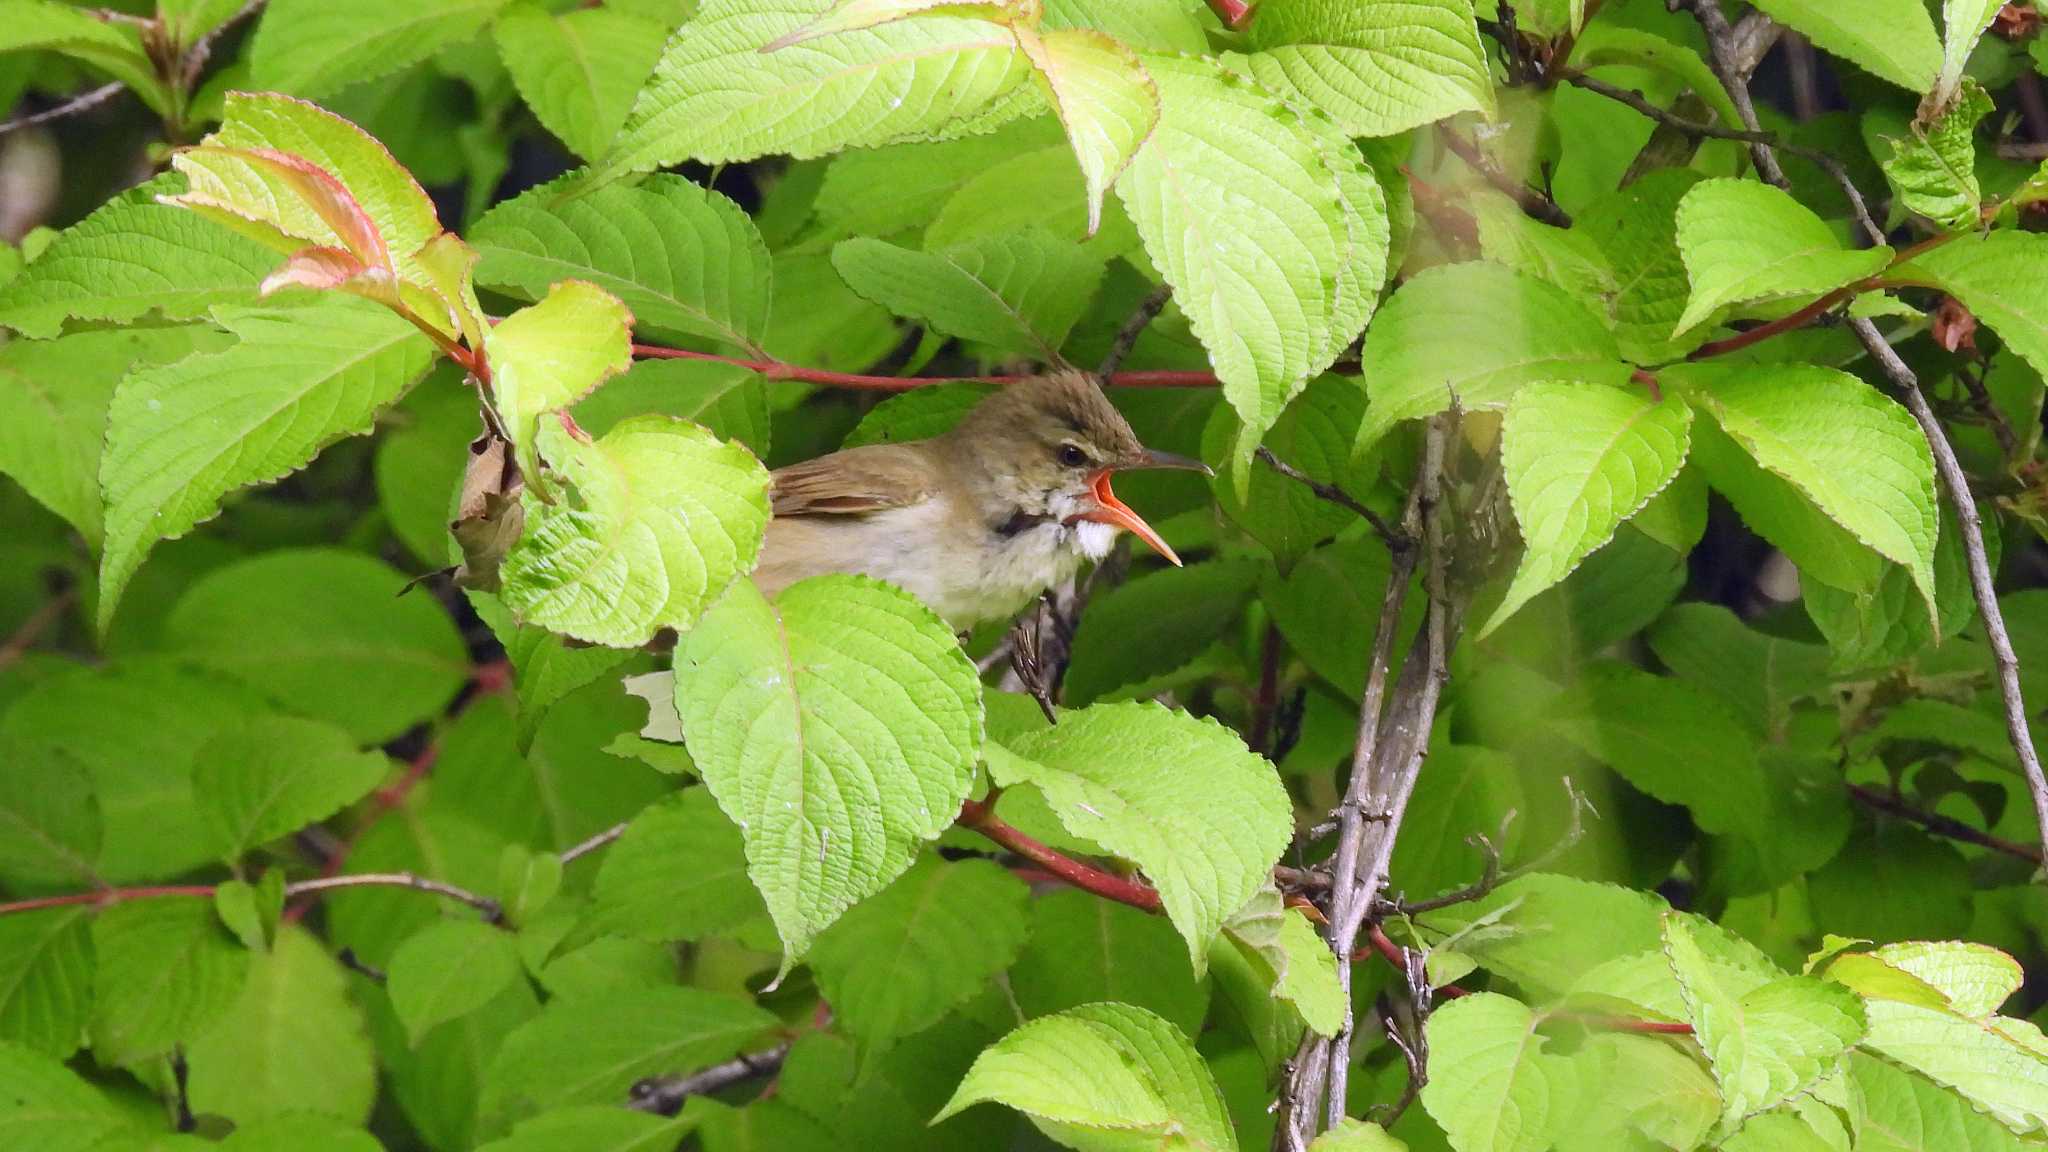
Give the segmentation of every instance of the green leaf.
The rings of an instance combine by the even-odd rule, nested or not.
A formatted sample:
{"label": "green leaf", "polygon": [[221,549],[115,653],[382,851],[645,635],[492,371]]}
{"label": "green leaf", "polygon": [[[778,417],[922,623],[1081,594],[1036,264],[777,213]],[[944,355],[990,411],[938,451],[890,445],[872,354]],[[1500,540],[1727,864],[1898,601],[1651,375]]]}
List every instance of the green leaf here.
{"label": "green leaf", "polygon": [[1028,1016],[1042,1016],[1095,1001],[1115,1001],[1152,1011],[1187,1033],[1199,1033],[1208,998],[1205,987],[1195,979],[1186,951],[1169,922],[1131,907],[1063,887],[1034,899],[1029,937],[1008,978],[1019,1006]]}
{"label": "green leaf", "polygon": [[1094,235],[1100,225],[1103,196],[1158,124],[1161,113],[1159,90],[1131,48],[1110,36],[1087,30],[1052,29],[1039,36],[1036,30],[1019,31],[1018,43],[1037,70],[1069,138],[1086,183],[1088,204],[1087,234]]}
{"label": "green leaf", "polygon": [[221,858],[233,862],[250,850],[329,817],[370,792],[390,770],[392,762],[379,751],[360,751],[350,734],[325,724],[283,716],[258,716],[218,734],[201,750],[194,764],[193,787]]}
{"label": "green leaf", "polygon": [[505,930],[472,918],[444,918],[408,938],[393,956],[387,972],[387,988],[395,1013],[416,1046],[435,1026],[482,1008],[522,975],[515,938]]}
{"label": "green leaf", "polygon": [[585,281],[559,281],[540,301],[514,313],[492,328],[485,337],[493,403],[506,432],[516,447],[521,469],[530,486],[542,475],[536,458],[535,423],[542,414],[564,409],[631,365],[632,315],[618,299]]}
{"label": "green leaf", "polygon": [[[375,254],[379,262],[422,288],[437,288],[437,280],[421,267],[421,250],[442,231],[431,199],[382,144],[351,122],[303,101],[272,93],[236,93],[227,96],[222,126],[197,148],[178,153],[172,163],[189,178],[190,189],[175,201],[233,223],[251,221],[294,241],[345,249],[360,257]],[[317,169],[319,183],[278,182],[274,153]],[[346,217],[366,217],[376,235],[361,237]],[[266,10],[265,28],[279,18],[278,7]],[[325,186],[326,180],[338,186],[338,198]]]}
{"label": "green leaf", "polygon": [[[89,926],[90,909],[82,907],[58,907],[0,917],[0,1043],[17,1045],[59,1059],[67,1059],[80,1045],[92,1011],[92,979],[94,963]],[[7,1122],[0,1118],[0,1131]]]}
{"label": "green leaf", "polygon": [[251,957],[223,928],[209,900],[183,896],[119,903],[102,911],[91,927],[92,945],[96,960],[93,982],[96,990],[91,1032],[95,1055],[106,1064],[129,1065],[166,1054],[175,1046],[195,1042],[235,1007],[250,973]]}
{"label": "green leaf", "polygon": [[158,202],[157,197],[183,190],[183,178],[168,174],[116,196],[64,232],[18,276],[0,288],[0,322],[38,340],[56,336],[66,319],[129,321],[153,312],[172,320],[199,318],[215,306],[254,304],[260,282],[276,265],[276,253],[259,243],[186,210]]}
{"label": "green leaf", "polygon": [[1698,49],[1651,32],[1602,21],[1583,31],[1571,59],[1575,66],[1589,69],[1601,65],[1618,65],[1652,69],[1678,82],[1712,109],[1720,126],[1741,124],[1741,118],[1724,86]]}
{"label": "green leaf", "polygon": [[1885,945],[1869,953],[1885,963],[1913,975],[1939,990],[1960,1014],[1975,1017],[1988,1016],[2018,991],[2025,974],[2016,960],[2002,951],[1985,945],[1958,941],[1918,941]]}
{"label": "green leaf", "polygon": [[[1365,395],[1356,381],[1328,373],[1315,377],[1266,434],[1262,443],[1281,461],[1323,483],[1331,484],[1363,502],[1379,479],[1380,461],[1376,455],[1353,456],[1352,445],[1365,414]],[[1252,468],[1248,489],[1241,495],[1234,477],[1227,472],[1211,479],[1210,487],[1223,514],[1272,551],[1279,570],[1290,573],[1310,550],[1359,519],[1355,513],[1320,497],[1310,488],[1263,465]],[[1203,435],[1202,455],[1210,460],[1225,460],[1241,426],[1231,409],[1217,404]]]}
{"label": "green leaf", "polygon": [[948,863],[927,857],[882,891],[856,905],[818,937],[808,958],[822,993],[833,1006],[834,1020],[872,1052],[929,1026],[972,997],[1015,961],[1025,940],[1028,887],[995,864],[977,859]]}
{"label": "green leaf", "polygon": [[[1540,381],[1622,385],[1630,372],[1608,328],[1579,301],[1555,285],[1489,262],[1439,266],[1410,277],[1386,304],[1366,339],[1361,367],[1370,403],[1358,433],[1355,453],[1366,452],[1397,424],[1446,410],[1454,403],[1466,410],[1504,408],[1522,386]],[[1486,332],[1487,339],[1471,339],[1474,332]]]}
{"label": "green leaf", "polygon": [[1073,640],[1070,665],[1063,686],[1065,701],[1083,707],[1126,686],[1138,685],[1187,665],[1229,632],[1257,586],[1262,565],[1248,560],[1220,560],[1145,573],[1091,599]]}
{"label": "green leaf", "polygon": [[278,0],[267,7],[248,50],[250,80],[255,86],[289,92],[302,97],[321,97],[358,83],[379,78],[427,59],[443,48],[472,38],[504,5],[506,0],[357,0],[345,6],[315,0]]}
{"label": "green leaf", "polygon": [[1877,553],[1908,568],[1932,615],[1935,610],[1934,555],[1939,525],[1932,457],[1917,424],[1902,406],[1854,376],[1814,365],[1778,364],[1717,373],[1688,395],[1764,468],[1788,481],[1823,513]]}
{"label": "green leaf", "polygon": [[1799,700],[1820,697],[1828,688],[1826,652],[1817,644],[1787,639],[1750,628],[1724,606],[1687,602],[1670,608],[1647,634],[1647,641],[1660,662],[1688,682],[1720,699],[1759,736],[1783,729]]}
{"label": "green leaf", "polygon": [[1624,521],[1636,514],[1679,473],[1689,448],[1691,409],[1677,394],[1659,398],[1645,392],[1586,385],[1534,383],[1517,392],[1503,424],[1502,459],[1508,490],[1526,549],[1506,596],[1478,634],[1483,637],[1531,598],[1567,577],[1585,557],[1605,544]]}
{"label": "green leaf", "polygon": [[774,1016],[744,999],[689,987],[621,989],[552,1000],[541,1013],[509,1035],[490,1062],[483,1089],[484,1111],[501,1125],[564,1105],[585,1103],[618,1106],[634,1082],[649,1075],[683,1074],[734,1056],[779,1023]]}
{"label": "green leaf", "polygon": [[1829,0],[1761,0],[1757,7],[1777,21],[1807,36],[1816,46],[1846,59],[1876,76],[1919,94],[1934,88],[1943,66],[1942,45],[1922,0],[1869,0],[1851,10]]}
{"label": "green leaf", "polygon": [[1293,833],[1290,805],[1271,763],[1249,752],[1237,735],[1211,719],[1199,719],[1150,703],[1100,704],[1064,715],[1058,727],[1021,736],[990,752],[990,773],[997,785],[1032,784],[1041,791],[1067,831],[1137,863],[1160,892],[1167,914],[1186,941],[1196,973],[1201,974],[1208,945],[1230,915],[1262,887]]}
{"label": "green leaf", "polygon": [[1616,1148],[1639,1147],[1688,1148],[1700,1146],[1722,1112],[1718,1087],[1692,1050],[1682,1049],[1663,1038],[1643,1035],[1609,1033],[1593,1035],[1571,1057],[1584,1092],[1578,1112],[1558,1135],[1559,1148]]}
{"label": "green leaf", "polygon": [[109,404],[120,379],[134,369],[172,361],[195,351],[214,351],[230,342],[208,327],[77,332],[52,341],[14,340],[0,347],[0,472],[12,476],[37,500],[69,521],[94,546],[100,541],[102,511],[98,475]]}
{"label": "green leaf", "polygon": [[1346,1117],[1309,1144],[1308,1152],[1407,1152],[1407,1145],[1389,1135],[1379,1124]]}
{"label": "green leaf", "polygon": [[1668,916],[1664,926],[1666,952],[1692,1018],[1698,1043],[1707,1054],[1723,1098],[1722,1125],[1730,1131],[1744,1118],[1777,1106],[1838,1068],[1844,1055],[1863,1035],[1862,1000],[1848,989],[1808,976],[1791,976],[1750,988],[1729,984],[1702,950],[1682,917]]}
{"label": "green leaf", "polygon": [[1105,1132],[1145,1138],[1145,1145],[1167,1152],[1236,1152],[1235,1134],[1212,1075],[1188,1039],[1170,1023],[1142,1009],[1123,1004],[1103,1003],[1086,1005],[1024,1024],[984,1051],[935,1120],[943,1120],[977,1103],[997,1102],[1027,1114],[1049,1136],[1075,1147],[1101,1147]]}
{"label": "green leaf", "polygon": [[1469,110],[1490,116],[1493,110],[1493,84],[1469,0],[1424,0],[1418,3],[1359,4],[1338,0],[1269,0],[1251,24],[1251,73],[1273,90],[1328,113],[1348,136],[1388,136]]}
{"label": "green leaf", "polygon": [[[44,751],[73,760],[88,771],[104,829],[95,869],[108,884],[140,883],[188,871],[213,860],[210,840],[200,819],[191,786],[192,764],[199,750],[217,732],[265,709],[261,697],[230,682],[162,660],[112,661],[90,672],[49,680],[21,696],[0,717],[0,741],[17,742],[38,758]],[[75,872],[59,882],[83,887],[87,878]],[[41,791],[45,800],[62,789],[46,784]],[[52,771],[36,770],[47,780],[57,779]]]}
{"label": "green leaf", "polygon": [[459,633],[439,604],[423,596],[399,596],[405,575],[360,553],[311,549],[275,551],[213,571],[187,591],[166,623],[166,646],[184,661],[248,685],[286,710],[340,727],[364,744],[386,741],[438,713],[462,686],[469,666]]}
{"label": "green leaf", "polygon": [[619,842],[606,851],[596,882],[592,920],[606,932],[649,941],[694,940],[737,927],[764,912],[759,896],[746,879],[746,863],[740,830],[719,811],[708,789],[693,788],[636,816]]}
{"label": "green leaf", "polygon": [[432,362],[433,346],[419,331],[376,304],[328,295],[313,307],[224,310],[219,319],[242,340],[231,348],[136,372],[120,383],[109,408],[107,446],[99,472],[106,499],[106,542],[100,565],[99,627],[104,633],[131,577],[158,540],[177,538],[218,513],[220,499],[240,487],[273,481],[306,465],[323,446],[337,439],[370,431],[375,415],[419,379]]}
{"label": "green leaf", "polygon": [[1532,219],[1507,197],[1476,198],[1469,204],[1477,223],[1479,244],[1484,258],[1554,284],[1581,299],[1603,299],[1618,291],[1616,272],[1586,233],[1558,227]]}
{"label": "green leaf", "polygon": [[2048,1063],[2033,1042],[2040,1034],[2025,1022],[1994,1016],[1976,1020],[1956,1012],[1885,999],[1866,999],[1869,1028],[1862,1048],[1957,1092],[1975,1107],[2022,1135],[2048,1129]]}
{"label": "green leaf", "polygon": [[576,405],[570,412],[579,425],[593,436],[601,436],[628,417],[660,413],[701,424],[721,438],[740,442],[761,459],[768,458],[771,430],[768,385],[760,376],[742,367],[715,362],[674,359],[637,360],[631,369]]}
{"label": "green leaf", "polygon": [[1686,805],[1702,829],[1722,834],[1768,835],[1773,800],[1749,734],[1703,690],[1683,681],[1657,676],[1623,664],[1594,664],[1553,709],[1548,720],[1555,730],[1591,755],[1607,763],[1639,789],[1664,802]]}
{"label": "green leaf", "polygon": [[999,387],[975,381],[951,381],[938,384],[921,386],[887,397],[868,410],[841,442],[840,448],[851,448],[869,444],[894,443],[931,438],[950,430]]}
{"label": "green leaf", "polygon": [[506,647],[507,658],[512,660],[518,704],[518,743],[522,752],[530,748],[549,711],[564,698],[616,670],[630,658],[630,654],[613,649],[573,646],[559,636],[539,628],[515,628]]}
{"label": "green leaf", "polygon": [[[1535,994],[1561,993],[1575,988],[1590,970],[1616,957],[1642,956],[1653,961],[1656,977],[1669,986],[1669,974],[1661,953],[1662,917],[1667,905],[1655,894],[1563,876],[1538,873],[1511,880],[1480,900],[1427,914],[1420,920],[1430,932],[1453,933],[1476,924],[1505,926],[1508,932],[1475,932],[1457,945],[1490,970]],[[1675,986],[1668,997],[1676,1007]]]}
{"label": "green leaf", "polygon": [[237,1126],[234,1132],[218,1144],[219,1152],[381,1152],[382,1146],[373,1136],[352,1122],[309,1114],[293,1114],[275,1119]]}
{"label": "green leaf", "polygon": [[668,1152],[698,1123],[695,1117],[667,1117],[632,1111],[615,1106],[577,1106],[548,1112],[519,1123],[511,1135],[480,1147],[476,1152]]}
{"label": "green leaf", "polygon": [[1722,306],[1761,300],[1818,296],[1878,273],[1889,263],[1893,252],[1887,246],[1850,252],[1818,216],[1780,189],[1752,180],[1725,179],[1702,181],[1686,194],[1677,216],[1677,238],[1693,288],[1677,328],[1678,334],[1705,322]]}
{"label": "green leaf", "polygon": [[503,563],[503,600],[522,620],[593,643],[619,647],[641,646],[662,626],[688,630],[714,601],[755,563],[769,514],[767,472],[746,448],[721,441],[699,426],[662,416],[640,416],[622,422],[593,442],[554,418],[542,422],[536,443],[556,482],[572,486],[576,500],[543,504],[527,490],[527,530]]}
{"label": "green leaf", "polygon": [[[1898,665],[1913,660],[1932,645],[1960,634],[1973,622],[1975,607],[1960,528],[1952,505],[1944,501],[1940,509],[1942,529],[1934,557],[1938,629],[1929,616],[1907,568],[1886,562],[1872,588],[1848,592],[1816,580],[1802,586],[1801,592],[1808,616],[1827,639],[1834,656],[1830,671],[1843,674]],[[1996,517],[1986,517],[1984,534],[1988,561],[1995,567],[2002,552]]]}
{"label": "green leaf", "polygon": [[274,945],[284,912],[284,883],[282,870],[271,868],[265,870],[257,883],[235,880],[225,881],[215,887],[214,900],[216,914],[237,938],[253,952],[269,952]]}
{"label": "green leaf", "polygon": [[1345,988],[1339,982],[1334,954],[1305,916],[1292,911],[1282,911],[1276,946],[1278,956],[1282,958],[1272,990],[1274,996],[1292,1003],[1310,1029],[1324,1036],[1335,1036],[1345,1023],[1349,1006]]}
{"label": "green leaf", "polygon": [[568,198],[561,183],[545,185],[496,206],[479,220],[470,237],[480,257],[476,270],[477,283],[537,300],[561,279],[583,279],[621,299],[644,335],[659,338],[703,336],[755,350],[766,332],[773,275],[768,250],[749,217],[727,198],[680,177],[660,173],[633,187],[616,185]]}
{"label": "green leaf", "polygon": [[1198,6],[1174,0],[1045,0],[1044,27],[1057,29],[1076,28],[1095,29],[1139,50],[1201,54],[1209,50]]}
{"label": "green leaf", "polygon": [[770,51],[763,49],[827,11],[836,0],[709,0],[681,35],[672,39],[600,171],[611,175],[650,170],[689,159],[718,164],[777,152],[805,158],[908,136],[942,134],[1004,102],[1030,70],[1007,25],[948,14],[920,15]]}
{"label": "green leaf", "polygon": [[16,769],[0,774],[0,854],[0,878],[10,886],[35,887],[88,884],[97,879],[95,864],[102,840],[102,821],[93,781],[70,752],[58,745],[8,738],[0,747]]}
{"label": "green leaf", "polygon": [[1703,477],[1732,505],[1750,529],[1779,549],[1796,565],[1803,579],[1845,590],[1864,592],[1877,588],[1887,563],[1848,531],[1834,522],[1793,484],[1764,469],[1710,420],[1694,423],[1692,458],[1699,466]]}
{"label": "green leaf", "polygon": [[348,976],[313,935],[295,926],[282,931],[270,953],[254,957],[239,1001],[187,1050],[190,1101],[195,1111],[226,1117],[243,1126],[305,1113],[329,1116],[356,1126],[366,1121],[376,1093],[377,1076],[374,1055],[359,1008],[350,998]]}
{"label": "green leaf", "polygon": [[1575,1087],[1568,1062],[1545,1050],[1545,1041],[1534,1031],[1538,1019],[1527,1006],[1497,993],[1475,993],[1444,1004],[1432,1013],[1425,1026],[1432,1072],[1421,1093],[1422,1105],[1444,1130],[1455,1152],[1539,1152],[1550,1147],[1554,1131],[1572,1110]]}
{"label": "green leaf", "polygon": [[750,872],[785,943],[784,973],[839,915],[904,872],[922,844],[950,826],[970,788],[981,740],[979,683],[950,629],[909,594],[864,577],[831,576],[801,582],[783,591],[772,606],[750,583],[741,583],[689,634],[678,661],[677,700],[689,751],[720,806],[742,830]]}
{"label": "green leaf", "polygon": [[833,248],[833,265],[854,291],[897,314],[921,320],[937,333],[990,345],[998,352],[1055,362],[1070,330],[1086,311],[1102,278],[1103,265],[1075,246],[1036,230],[982,239],[927,253],[866,237],[845,240]]}
{"label": "green leaf", "polygon": [[1294,396],[1354,338],[1370,313],[1370,300],[1344,299],[1347,282],[1354,296],[1375,294],[1377,277],[1368,289],[1346,265],[1367,255],[1368,207],[1353,203],[1325,142],[1261,88],[1211,61],[1149,55],[1143,59],[1161,94],[1162,120],[1116,187],[1144,242],[1146,253],[1163,274],[1197,337],[1209,352],[1225,396],[1245,423],[1233,455],[1244,461]]}
{"label": "green leaf", "polygon": [[2048,271],[2048,236],[2011,230],[1996,230],[1983,235],[1964,235],[1919,256],[1896,272],[1899,277],[1936,288],[1957,298],[2037,372],[2048,371]]}
{"label": "green leaf", "polygon": [[[1376,539],[1339,541],[1312,551],[1280,582],[1266,581],[1261,596],[1289,645],[1315,673],[1337,687],[1343,695],[1354,698],[1361,692],[1368,673],[1371,646],[1390,573],[1388,549]],[[1406,599],[1394,651],[1402,652],[1424,616],[1422,597],[1412,594]]]}
{"label": "green leaf", "polygon": [[1977,1111],[1957,1095],[1872,1056],[1859,1053],[1849,1057],[1849,1075],[1860,1096],[1863,1112],[1857,1132],[1857,1148],[1869,1152],[2018,1152],[2026,1146],[2017,1136]]}
{"label": "green leaf", "polygon": [[72,5],[41,0],[5,0],[0,3],[0,54],[42,49],[56,52],[83,63],[95,72],[125,84],[159,114],[168,115],[172,101],[144,45],[137,27],[120,22],[100,19],[91,12]]}
{"label": "green leaf", "polygon": [[542,124],[577,155],[589,160],[601,157],[624,123],[639,89],[653,70],[669,28],[652,20],[610,8],[586,8],[554,15],[538,3],[514,4],[497,19],[493,31],[505,64],[522,98]]}
{"label": "green leaf", "polygon": [[1979,226],[1982,193],[1976,172],[1975,128],[1995,110],[1991,97],[1974,82],[1966,82],[1959,98],[1930,123],[1923,125],[1918,119],[1905,126],[1897,136],[1885,131],[1893,121],[1876,113],[1866,119],[1865,130],[1871,138],[1871,147],[1903,209],[1927,217],[1951,231],[1966,231]]}
{"label": "green leaf", "polygon": [[1943,64],[1936,84],[1928,96],[1926,106],[1933,109],[1946,108],[1962,88],[1964,70],[1976,45],[2003,7],[2002,0],[1943,0]]}
{"label": "green leaf", "polygon": [[1656,169],[1600,198],[1578,213],[1573,229],[1590,239],[1617,273],[1618,290],[1602,301],[1604,316],[1624,357],[1640,365],[1681,359],[1706,340],[1711,330],[1697,327],[1680,336],[1673,335],[1690,296],[1690,282],[1677,237],[1676,213],[1689,189],[1702,179],[1702,174],[1687,168]]}
{"label": "green leaf", "polygon": [[37,1152],[86,1152],[109,1137],[137,1126],[134,1114],[118,1104],[54,1058],[11,1043],[0,1041],[0,1083],[7,1086],[0,1094],[0,1147]]}

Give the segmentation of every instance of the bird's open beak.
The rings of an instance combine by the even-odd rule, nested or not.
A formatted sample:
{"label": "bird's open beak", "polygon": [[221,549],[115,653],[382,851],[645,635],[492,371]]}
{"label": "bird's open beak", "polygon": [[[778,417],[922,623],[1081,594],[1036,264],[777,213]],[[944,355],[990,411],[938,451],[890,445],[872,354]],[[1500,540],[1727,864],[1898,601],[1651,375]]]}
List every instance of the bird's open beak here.
{"label": "bird's open beak", "polygon": [[1115,495],[1111,487],[1111,475],[1116,470],[1157,468],[1194,470],[1213,475],[1213,471],[1201,461],[1188,457],[1146,449],[1142,456],[1115,468],[1106,468],[1096,473],[1090,482],[1091,493],[1096,501],[1096,508],[1080,514],[1077,519],[1106,523],[1133,533],[1176,567],[1183,563],[1173,550],[1148,523]]}

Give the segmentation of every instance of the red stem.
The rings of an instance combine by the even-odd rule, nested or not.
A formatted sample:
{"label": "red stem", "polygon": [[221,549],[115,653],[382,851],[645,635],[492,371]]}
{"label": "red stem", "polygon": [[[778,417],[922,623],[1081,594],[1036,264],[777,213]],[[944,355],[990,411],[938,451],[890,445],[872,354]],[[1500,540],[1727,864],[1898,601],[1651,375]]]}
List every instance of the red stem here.
{"label": "red stem", "polygon": [[0,916],[59,907],[86,905],[107,905],[127,900],[177,896],[196,897],[211,897],[216,889],[213,885],[177,885],[131,888],[114,888],[31,899],[0,905]]}
{"label": "red stem", "polygon": [[991,804],[969,800],[963,804],[959,821],[961,825],[976,831],[1019,856],[1031,861],[1064,882],[1108,899],[1155,914],[1163,909],[1159,892],[1150,887],[1082,863],[1034,839],[997,817]]}
{"label": "red stem", "polygon": [[[644,359],[682,359],[722,363],[748,369],[772,380],[789,380],[868,390],[905,391],[932,384],[962,381],[993,383],[1013,383],[1028,377],[1012,375],[956,377],[898,377],[845,373],[793,365],[777,361],[749,359],[683,349],[675,349],[637,343],[632,346],[633,356]],[[1217,380],[1212,372],[1154,370],[1112,373],[1108,383],[1124,387],[1195,388],[1216,386]]]}
{"label": "red stem", "polygon": [[1726,338],[1701,345],[1687,359],[1696,361],[1742,350],[1775,336],[1807,325],[1859,291],[1871,285],[1866,280],[1832,291],[1793,313]]}
{"label": "red stem", "polygon": [[[1724,339],[1703,344],[1686,359],[1694,361],[1710,358],[1741,350],[1775,336],[1804,326],[1860,292],[1891,287],[1921,286],[1910,280],[1893,279],[1881,274],[1836,289],[1795,312]],[[1897,252],[1887,270],[1896,268],[1918,256],[1951,242],[1963,233],[1948,232],[1929,237]]]}
{"label": "red stem", "polygon": [[1207,0],[1208,6],[1228,28],[1235,30],[1241,28],[1248,20],[1252,12],[1250,4],[1245,0]]}

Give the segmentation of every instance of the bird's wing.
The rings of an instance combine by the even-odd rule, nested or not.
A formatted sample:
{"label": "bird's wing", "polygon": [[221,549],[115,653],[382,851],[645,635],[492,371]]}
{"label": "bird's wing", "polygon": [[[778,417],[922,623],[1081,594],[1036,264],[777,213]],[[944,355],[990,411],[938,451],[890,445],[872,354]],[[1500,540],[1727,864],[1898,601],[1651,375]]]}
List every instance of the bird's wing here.
{"label": "bird's wing", "polygon": [[931,497],[938,489],[937,470],[931,456],[908,445],[870,445],[840,451],[779,469],[772,474],[772,512],[777,517],[860,514],[917,504]]}

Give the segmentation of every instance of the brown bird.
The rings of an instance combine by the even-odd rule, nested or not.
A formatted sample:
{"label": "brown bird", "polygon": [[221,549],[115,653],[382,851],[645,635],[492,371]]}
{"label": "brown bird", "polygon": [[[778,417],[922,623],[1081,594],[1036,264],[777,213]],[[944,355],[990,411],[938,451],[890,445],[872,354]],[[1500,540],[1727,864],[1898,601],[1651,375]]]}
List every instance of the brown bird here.
{"label": "brown bird", "polygon": [[1064,370],[1007,386],[978,404],[953,430],[928,440],[847,448],[773,473],[772,515],[755,581],[771,596],[794,581],[830,572],[860,573],[888,581],[914,594],[959,630],[1013,614],[1042,592],[1073,575],[1084,560],[1099,560],[1108,553],[1119,530],[1129,530],[1178,566],[1179,558],[1144,520],[1115,496],[1109,483],[1113,472],[1143,468],[1209,469],[1199,461],[1145,448],[1093,379],[1080,371]]}

